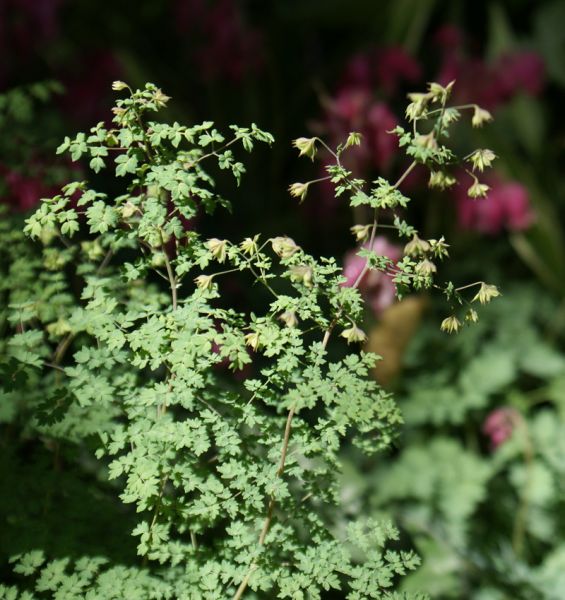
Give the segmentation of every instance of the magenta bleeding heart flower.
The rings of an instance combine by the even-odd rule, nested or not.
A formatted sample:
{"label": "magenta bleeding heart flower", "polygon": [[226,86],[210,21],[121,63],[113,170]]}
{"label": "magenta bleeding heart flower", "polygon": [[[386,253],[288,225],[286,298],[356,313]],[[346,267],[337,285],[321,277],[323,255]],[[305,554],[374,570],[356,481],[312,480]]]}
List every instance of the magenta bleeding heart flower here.
{"label": "magenta bleeding heart flower", "polygon": [[442,60],[439,72],[434,79],[444,85],[454,80],[458,81],[453,91],[456,102],[461,103],[472,101],[485,108],[491,110],[507,102],[521,92],[536,96],[543,90],[545,79],[545,66],[543,60],[537,53],[530,51],[515,51],[502,54],[493,61],[488,63],[478,57],[465,54],[464,34],[454,26],[443,26],[436,34],[435,41],[442,55]]}
{"label": "magenta bleeding heart flower", "polygon": [[363,174],[373,167],[382,172],[387,169],[398,150],[397,138],[389,133],[398,124],[398,120],[385,102],[375,101],[368,90],[361,87],[347,87],[342,89],[332,98],[325,101],[325,115],[323,121],[317,124],[316,128],[319,133],[329,138],[332,144],[336,145],[346,139],[351,131],[359,132],[362,136],[362,144],[351,148],[344,157],[347,166],[359,175]]}
{"label": "magenta bleeding heart flower", "polygon": [[4,196],[0,197],[0,203],[6,204],[12,207],[12,209],[18,212],[26,212],[34,208],[38,205],[41,198],[52,196],[55,192],[57,188],[53,186],[49,186],[44,183],[44,170],[37,165],[34,166],[37,173],[34,175],[28,174],[0,165],[0,175],[2,175],[7,192]]}
{"label": "magenta bleeding heart flower", "polygon": [[513,432],[520,421],[521,417],[517,410],[511,407],[502,407],[491,411],[483,423],[482,430],[483,434],[489,438],[491,446],[493,450],[497,448],[511,437]]}
{"label": "magenta bleeding heart flower", "polygon": [[[376,270],[367,270],[360,282],[358,288],[375,314],[378,315],[395,301],[396,289],[392,276]],[[343,273],[346,278],[345,286],[353,286],[365,268],[366,259],[357,255],[358,250],[351,250],[345,256]],[[402,251],[400,247],[392,244],[383,236],[377,236],[373,242],[372,247],[373,251],[381,256],[385,256],[395,262],[402,258]],[[362,248],[369,248],[369,244],[364,244]]]}
{"label": "magenta bleeding heart flower", "polygon": [[522,184],[514,181],[503,182],[494,176],[483,178],[490,187],[486,197],[474,199],[467,196],[466,186],[458,186],[454,191],[457,204],[457,216],[459,224],[462,228],[492,235],[498,234],[505,230],[513,232],[522,231],[531,226],[535,219],[535,214],[531,206],[528,191]]}
{"label": "magenta bleeding heart flower", "polygon": [[226,79],[232,82],[240,82],[247,74],[259,71],[264,65],[264,55],[263,40],[260,31],[249,26],[245,21],[241,9],[235,0],[221,0],[211,3],[200,0],[175,0],[174,9],[176,26],[182,36],[202,40],[193,57],[204,78],[208,80],[217,80]]}

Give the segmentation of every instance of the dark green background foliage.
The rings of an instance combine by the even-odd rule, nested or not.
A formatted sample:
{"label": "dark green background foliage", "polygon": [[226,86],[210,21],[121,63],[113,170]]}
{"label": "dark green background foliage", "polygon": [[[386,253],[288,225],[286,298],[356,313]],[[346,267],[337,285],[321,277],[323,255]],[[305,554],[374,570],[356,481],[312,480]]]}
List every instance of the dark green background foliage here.
{"label": "dark green background foliage", "polygon": [[[265,597],[344,598],[350,581],[352,598],[394,590],[393,598],[428,596],[445,600],[562,599],[565,586],[564,498],[565,440],[565,263],[562,99],[565,86],[565,2],[558,0],[465,1],[461,0],[292,0],[288,1],[192,0],[94,2],[5,0],[0,6],[0,204],[0,599],[231,598],[250,565],[262,564],[244,597]],[[302,204],[288,194],[290,183],[322,177],[331,157],[320,148],[314,161],[297,161],[292,139],[317,133],[335,147],[351,130],[362,129],[365,155],[354,147],[346,166],[368,181],[396,182],[410,161],[385,132],[405,123],[406,94],[452,74],[457,102],[483,102],[496,119],[480,130],[458,123],[448,143],[462,157],[474,148],[491,148],[498,157],[486,180],[494,193],[484,201],[500,208],[503,184],[528,198],[520,227],[493,208],[482,224],[464,225],[459,194],[469,180],[445,192],[427,187],[427,173],[416,169],[401,192],[413,200],[399,215],[426,239],[446,238],[452,258],[438,272],[437,283],[488,280],[504,295],[479,311],[479,322],[450,337],[438,327],[451,312],[429,284],[389,309],[372,310],[381,287],[359,287],[369,304],[363,309],[360,294],[337,284],[346,253],[356,247],[348,227],[371,221],[376,196],[334,199],[324,185],[312,186]],[[152,80],[173,99],[158,101],[163,131],[123,128],[118,140],[108,140],[116,80],[125,80],[135,89]],[[141,167],[153,161],[138,147],[147,141],[164,163],[193,163],[213,127],[230,141],[230,123],[253,124],[275,135],[272,147],[260,130],[245,133],[228,155],[191,171],[151,168],[152,182]],[[344,343],[330,343],[324,358],[332,367],[314,365],[334,297],[368,335],[368,350],[383,355],[382,370]],[[300,252],[282,260],[269,243],[260,249],[265,268],[273,266],[278,300],[249,270],[239,242],[260,232],[258,248],[272,236],[292,236]],[[182,231],[198,250],[178,253],[177,275],[184,280],[175,316],[163,252]],[[288,410],[300,398],[285,477],[275,476]],[[178,209],[171,221],[163,197],[148,202],[130,182],[138,176],[146,186],[165,189]],[[271,497],[277,499],[270,546],[258,553],[257,535]],[[42,239],[32,242],[22,229],[41,198],[53,198],[70,181],[89,181],[67,189],[26,230]],[[308,361],[305,379],[293,392],[268,370],[290,371]],[[190,293],[195,275],[235,268],[218,282]],[[271,315],[294,311],[309,332],[302,338]],[[231,239],[224,264],[205,243],[208,238]],[[361,440],[342,428],[341,417],[377,434]],[[305,286],[303,265],[313,269],[326,297]],[[53,238],[49,223],[57,223],[70,246]],[[253,353],[249,334],[263,336],[264,344]],[[118,172],[101,166],[119,155]],[[352,394],[368,401],[355,413]],[[392,229],[378,231],[393,243]],[[412,283],[414,264],[405,265]]]}

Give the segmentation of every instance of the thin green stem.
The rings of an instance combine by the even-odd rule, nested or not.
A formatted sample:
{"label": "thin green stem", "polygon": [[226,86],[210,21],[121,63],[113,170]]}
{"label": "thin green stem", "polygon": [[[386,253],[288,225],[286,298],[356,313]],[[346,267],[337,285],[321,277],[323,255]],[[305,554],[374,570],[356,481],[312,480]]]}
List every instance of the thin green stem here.
{"label": "thin green stem", "polygon": [[525,469],[525,480],[520,495],[519,505],[515,518],[512,537],[512,546],[515,553],[520,558],[523,556],[527,519],[530,502],[534,455],[534,451],[528,427],[524,418],[520,416],[519,427],[523,435],[523,454]]}
{"label": "thin green stem", "polygon": [[[282,477],[284,473],[292,429],[292,422],[297,409],[297,405],[295,401],[290,407],[288,412],[284,431],[278,468],[277,471],[277,477]],[[259,537],[258,542],[259,547],[263,547],[272,522],[276,501],[274,495],[270,496],[267,512]],[[258,567],[258,563],[254,561],[250,566],[234,595],[233,600],[240,600],[242,597],[248,585],[252,575]],[[333,331],[344,309],[340,309],[324,333],[322,344],[322,350],[326,349]],[[371,236],[369,243],[371,247],[375,238],[378,222],[378,209],[374,208],[374,218]],[[354,289],[358,287],[368,268],[368,260],[364,269],[359,275],[352,286]]]}

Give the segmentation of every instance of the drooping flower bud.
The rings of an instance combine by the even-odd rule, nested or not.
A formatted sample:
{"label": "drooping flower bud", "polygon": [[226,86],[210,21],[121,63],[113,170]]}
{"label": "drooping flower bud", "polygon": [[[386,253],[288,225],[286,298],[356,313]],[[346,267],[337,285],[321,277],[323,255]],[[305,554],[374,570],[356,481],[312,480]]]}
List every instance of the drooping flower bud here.
{"label": "drooping flower bud", "polygon": [[482,172],[486,168],[490,167],[492,163],[496,158],[496,156],[494,152],[488,149],[479,149],[472,153],[468,160],[473,164],[473,169],[477,169]]}
{"label": "drooping flower bud", "polygon": [[361,140],[362,136],[360,133],[356,132],[350,132],[344,146],[344,148],[348,148],[355,145],[358,146],[361,144]]}
{"label": "drooping flower bud", "polygon": [[360,329],[357,325],[353,324],[352,327],[346,329],[341,333],[341,337],[343,337],[347,340],[348,344],[354,342],[364,342],[367,338],[367,337],[364,331]]}
{"label": "drooping flower bud", "polygon": [[118,80],[117,80],[112,83],[112,90],[117,91],[121,91],[127,88],[128,88],[128,86],[125,82]]}
{"label": "drooping flower bud", "polygon": [[137,210],[137,208],[131,201],[127,201],[122,207],[121,210],[121,214],[124,219],[127,219],[134,215]]}
{"label": "drooping flower bud", "polygon": [[287,327],[291,328],[295,327],[298,323],[298,319],[294,311],[287,310],[282,313],[278,318],[283,322],[284,322]]}
{"label": "drooping flower bud", "polygon": [[199,289],[205,290],[209,289],[212,285],[213,280],[213,276],[209,275],[205,275],[203,274],[198,276],[193,280]]}
{"label": "drooping flower bud", "polygon": [[476,179],[473,184],[468,188],[467,193],[470,198],[474,198],[485,197],[490,189],[488,185],[481,183]]}
{"label": "drooping flower bud", "polygon": [[420,239],[418,235],[415,234],[410,242],[405,245],[404,252],[406,255],[413,256],[418,256],[422,255],[426,253],[430,250],[431,246],[427,241]]}
{"label": "drooping flower bud", "polygon": [[449,254],[448,250],[449,246],[445,241],[443,235],[439,240],[433,239],[428,240],[430,247],[431,251],[435,257],[440,258],[447,257]]}
{"label": "drooping flower bud", "polygon": [[407,106],[405,114],[409,121],[416,119],[425,115],[426,109],[427,104],[432,97],[428,94],[424,93],[412,93],[407,95],[411,103]]}
{"label": "drooping flower bud", "polygon": [[497,287],[493,285],[487,284],[483,282],[480,287],[479,291],[471,301],[478,301],[482,304],[486,304],[490,302],[494,298],[499,297],[501,294]]}
{"label": "drooping flower bud", "polygon": [[299,265],[291,267],[290,272],[290,277],[292,281],[298,282],[309,288],[313,287],[312,286],[313,271],[311,267],[307,265]]}
{"label": "drooping flower bud", "polygon": [[301,248],[296,244],[292,238],[285,236],[280,236],[278,237],[272,238],[271,242],[273,251],[281,258],[285,259],[289,258],[293,255]]}
{"label": "drooping flower bud", "polygon": [[435,150],[438,146],[436,138],[433,132],[426,134],[420,134],[415,137],[414,141],[415,145],[417,145],[424,148],[429,149]]}
{"label": "drooping flower bud", "polygon": [[317,151],[316,146],[316,138],[309,138],[301,137],[293,140],[293,146],[300,151],[299,156],[307,156],[313,160],[315,156]]}
{"label": "drooping flower bud", "polygon": [[478,322],[479,318],[477,312],[473,309],[469,309],[465,316],[465,320],[474,323]]}
{"label": "drooping flower bud", "polygon": [[427,259],[425,259],[416,264],[415,268],[415,272],[420,275],[429,276],[436,272],[437,272],[437,268],[435,264]]}
{"label": "drooping flower bud", "polygon": [[292,197],[299,198],[301,203],[307,195],[309,183],[302,183],[298,182],[290,185],[288,189]]}
{"label": "drooping flower bud", "polygon": [[461,322],[454,316],[450,316],[442,321],[440,328],[441,330],[451,334],[452,333],[456,333],[461,327]]}
{"label": "drooping flower bud", "polygon": [[258,249],[257,246],[257,241],[260,235],[257,235],[252,238],[248,237],[243,240],[239,245],[240,248],[243,253],[251,256],[256,253]]}
{"label": "drooping flower bud", "polygon": [[477,105],[475,105],[471,123],[473,127],[481,127],[485,123],[489,122],[493,120],[493,118],[490,112],[482,108]]}
{"label": "drooping flower bud", "polygon": [[245,343],[255,351],[259,348],[261,343],[259,335],[256,331],[251,333],[245,335]]}
{"label": "drooping flower bud", "polygon": [[447,86],[443,86],[435,82],[431,82],[428,84],[429,94],[434,101],[445,102],[448,98],[452,88],[455,82],[451,81]]}
{"label": "drooping flower bud", "polygon": [[222,240],[215,238],[213,238],[208,240],[206,244],[208,249],[211,253],[214,259],[221,263],[225,261],[227,253],[227,240]]}
{"label": "drooping flower bud", "polygon": [[436,188],[442,190],[448,189],[454,185],[457,181],[455,177],[443,171],[431,171],[429,180],[427,185],[431,188]]}
{"label": "drooping flower bud", "polygon": [[368,237],[372,226],[373,225],[370,224],[366,225],[355,225],[350,228],[351,233],[355,236],[356,241],[361,242],[365,241]]}

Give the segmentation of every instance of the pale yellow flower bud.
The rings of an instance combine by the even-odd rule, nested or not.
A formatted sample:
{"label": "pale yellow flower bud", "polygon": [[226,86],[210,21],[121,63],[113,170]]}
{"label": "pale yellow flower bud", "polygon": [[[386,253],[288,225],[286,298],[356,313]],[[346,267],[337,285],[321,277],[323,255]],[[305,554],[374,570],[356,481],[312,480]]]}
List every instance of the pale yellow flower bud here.
{"label": "pale yellow flower bud", "polygon": [[302,183],[298,182],[290,185],[288,189],[291,196],[301,199],[300,200],[301,203],[307,195],[309,183]]}
{"label": "pale yellow flower bud", "polygon": [[292,238],[285,236],[280,236],[272,239],[271,242],[273,251],[281,258],[285,259],[290,257],[298,251],[299,247]]}
{"label": "pale yellow flower bud", "polygon": [[118,80],[117,80],[112,83],[112,90],[117,91],[121,91],[127,88],[128,88],[128,86],[125,82]]}
{"label": "pale yellow flower bud", "polygon": [[279,317],[279,319],[283,322],[284,322],[287,327],[291,328],[295,327],[298,323],[298,319],[294,311],[284,311]]}
{"label": "pale yellow flower bud", "polygon": [[355,225],[350,228],[351,233],[355,236],[356,241],[361,242],[365,241],[368,238],[372,225]]}
{"label": "pale yellow flower bud", "polygon": [[364,342],[367,338],[367,337],[364,331],[360,329],[357,325],[353,324],[352,327],[345,329],[340,335],[346,339],[348,343],[357,342]]}
{"label": "pale yellow flower bud", "polygon": [[472,127],[480,127],[485,123],[489,122],[493,120],[491,113],[486,110],[479,107],[479,106],[475,105],[472,120]]}
{"label": "pale yellow flower bud", "polygon": [[203,274],[198,276],[193,280],[199,289],[205,290],[209,289],[212,285],[213,280],[213,276],[209,275],[205,275]]}
{"label": "pale yellow flower bud", "polygon": [[456,333],[461,327],[461,323],[455,316],[451,316],[443,320],[440,327],[442,331],[449,333]]}
{"label": "pale yellow flower bud", "polygon": [[137,210],[137,208],[132,202],[128,201],[122,206],[121,210],[121,214],[124,219],[127,219],[134,215]]}
{"label": "pale yellow flower bud", "polygon": [[443,190],[447,189],[452,186],[457,182],[456,178],[449,174],[443,171],[432,171],[427,185],[431,188],[435,188]]}
{"label": "pale yellow flower bud", "polygon": [[313,270],[310,266],[304,265],[292,266],[290,270],[291,280],[294,281],[299,282],[309,288],[312,287]]}
{"label": "pale yellow flower bud", "polygon": [[360,133],[354,132],[350,132],[344,146],[344,148],[348,148],[355,145],[358,146],[361,144],[361,140],[362,136]]}
{"label": "pale yellow flower bud", "polygon": [[410,256],[418,256],[424,254],[429,251],[431,247],[428,242],[419,238],[418,235],[414,235],[411,241],[406,244],[404,249],[404,253]]}
{"label": "pale yellow flower bud", "polygon": [[486,168],[490,167],[492,163],[496,158],[495,153],[488,149],[478,149],[470,156],[468,160],[473,164],[473,168],[478,170],[482,172]]}
{"label": "pale yellow flower bud", "polygon": [[474,198],[485,197],[490,189],[488,185],[481,183],[476,179],[473,184],[468,188],[467,193],[470,198]]}
{"label": "pale yellow flower bud", "polygon": [[418,274],[426,276],[432,275],[433,273],[437,272],[437,268],[435,264],[428,259],[424,259],[415,266],[415,270]]}
{"label": "pale yellow flower bud", "polygon": [[474,323],[478,322],[479,318],[477,313],[474,309],[470,309],[467,313],[464,320]]}
{"label": "pale yellow flower bud", "polygon": [[220,240],[216,238],[211,238],[213,239],[208,240],[206,244],[208,249],[211,253],[214,259],[221,263],[225,261],[227,254],[227,240]]}
{"label": "pale yellow flower bud", "polygon": [[253,332],[246,335],[245,336],[245,343],[255,351],[260,347],[260,340],[259,335],[257,332]]}
{"label": "pale yellow flower bud", "polygon": [[293,140],[293,146],[300,151],[299,156],[307,156],[313,160],[315,156],[317,151],[316,146],[316,138],[309,138],[301,137]]}
{"label": "pale yellow flower bud", "polygon": [[496,286],[487,284],[483,282],[480,287],[479,291],[471,301],[478,301],[482,304],[489,303],[492,299],[500,296],[501,294]]}
{"label": "pale yellow flower bud", "polygon": [[240,248],[243,253],[251,256],[256,253],[258,249],[257,245],[257,241],[260,235],[257,235],[252,238],[248,237],[243,240],[239,245]]}

